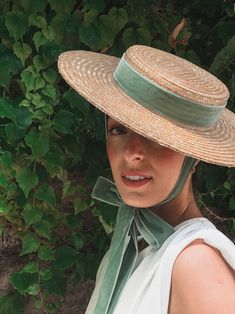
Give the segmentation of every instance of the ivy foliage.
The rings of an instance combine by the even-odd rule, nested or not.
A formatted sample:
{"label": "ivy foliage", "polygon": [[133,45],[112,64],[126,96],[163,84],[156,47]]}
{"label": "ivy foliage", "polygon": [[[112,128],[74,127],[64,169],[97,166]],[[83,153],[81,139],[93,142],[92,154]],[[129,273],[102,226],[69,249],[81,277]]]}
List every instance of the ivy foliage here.
{"label": "ivy foliage", "polygon": [[[103,116],[65,84],[58,74],[56,63],[59,54],[64,51],[75,49],[92,50],[120,57],[129,46],[135,44],[145,44],[174,53],[206,68],[222,79],[230,89],[231,95],[228,107],[235,112],[235,17],[233,1],[214,0],[206,2],[201,0],[183,1],[136,0],[109,1],[105,0],[58,0],[0,0],[0,148],[0,234],[7,228],[21,241],[22,245],[19,255],[27,258],[27,262],[20,271],[12,273],[10,279],[12,291],[0,298],[0,313],[23,313],[24,299],[28,296],[34,299],[36,307],[48,313],[57,312],[69,280],[76,282],[82,278],[93,278],[101,257],[106,249],[109,241],[101,225],[109,234],[112,230],[116,211],[101,204],[97,204],[90,199],[90,189],[99,175],[109,175],[106,157],[104,157],[104,125]],[[235,170],[202,164],[198,172],[199,187],[206,204],[226,210],[228,215],[233,216],[235,211]],[[55,301],[49,301],[51,295],[59,295]]]}

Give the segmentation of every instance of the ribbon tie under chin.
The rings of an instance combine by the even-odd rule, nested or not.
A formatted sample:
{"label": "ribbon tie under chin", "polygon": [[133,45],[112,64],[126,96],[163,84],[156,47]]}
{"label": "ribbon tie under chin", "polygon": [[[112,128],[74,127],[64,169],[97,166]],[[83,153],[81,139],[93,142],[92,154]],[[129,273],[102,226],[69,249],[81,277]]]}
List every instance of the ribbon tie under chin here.
{"label": "ribbon tie under chin", "polygon": [[124,286],[131,275],[135,266],[138,254],[138,235],[140,235],[148,244],[157,248],[160,248],[164,242],[170,235],[174,233],[174,228],[163,220],[154,214],[149,209],[143,208],[136,208],[126,205],[121,199],[116,189],[115,184],[111,181],[100,176],[92,192],[92,197],[109,204],[114,205],[119,207],[116,224],[110,247],[108,254],[108,265],[102,280],[99,297],[93,314],[109,314],[113,313],[116,303]]}

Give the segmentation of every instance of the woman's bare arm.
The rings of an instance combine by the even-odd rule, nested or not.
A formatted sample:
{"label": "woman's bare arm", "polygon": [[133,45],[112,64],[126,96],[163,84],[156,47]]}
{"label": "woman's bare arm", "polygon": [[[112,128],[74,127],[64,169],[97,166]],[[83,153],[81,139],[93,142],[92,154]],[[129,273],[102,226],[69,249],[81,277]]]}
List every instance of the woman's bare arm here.
{"label": "woman's bare arm", "polygon": [[235,314],[235,273],[222,256],[218,250],[206,244],[201,240],[195,240],[181,252],[177,258],[173,268],[172,277],[171,295],[168,313],[173,314]]}

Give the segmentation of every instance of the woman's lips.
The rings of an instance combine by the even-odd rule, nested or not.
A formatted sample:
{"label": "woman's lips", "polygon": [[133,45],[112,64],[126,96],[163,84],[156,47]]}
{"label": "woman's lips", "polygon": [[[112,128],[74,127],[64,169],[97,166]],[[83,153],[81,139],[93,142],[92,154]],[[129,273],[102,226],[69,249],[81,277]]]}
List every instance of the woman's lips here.
{"label": "woman's lips", "polygon": [[128,187],[132,187],[135,188],[140,187],[146,184],[153,179],[151,178],[153,177],[141,175],[122,175],[122,180],[124,184]]}

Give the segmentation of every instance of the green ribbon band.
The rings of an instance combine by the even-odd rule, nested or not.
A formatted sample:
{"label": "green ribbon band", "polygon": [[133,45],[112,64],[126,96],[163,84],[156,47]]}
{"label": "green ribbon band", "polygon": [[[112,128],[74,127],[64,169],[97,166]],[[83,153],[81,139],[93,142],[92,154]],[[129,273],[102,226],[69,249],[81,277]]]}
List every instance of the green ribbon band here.
{"label": "green ribbon band", "polygon": [[[128,206],[122,201],[116,189],[115,184],[111,181],[100,176],[92,192],[92,197],[109,204],[119,207],[116,223],[108,256],[108,265],[103,277],[100,289],[98,300],[93,314],[112,314],[116,305],[118,299],[123,288],[133,272],[136,262],[138,254],[138,235],[141,235],[144,240],[150,245],[156,248],[160,248],[167,238],[174,233],[174,228],[148,209],[144,208],[136,208]],[[183,187],[190,171],[197,161],[191,157],[186,157],[181,170],[177,183],[167,198],[158,205],[166,203],[176,197]]]}
{"label": "green ribbon band", "polygon": [[226,104],[222,106],[211,106],[192,102],[177,95],[165,89],[143,76],[130,66],[124,58],[122,57],[113,75],[114,79],[123,90],[133,99],[147,109],[169,119],[179,123],[197,127],[210,127],[217,121]]}

